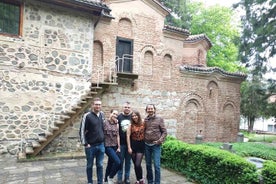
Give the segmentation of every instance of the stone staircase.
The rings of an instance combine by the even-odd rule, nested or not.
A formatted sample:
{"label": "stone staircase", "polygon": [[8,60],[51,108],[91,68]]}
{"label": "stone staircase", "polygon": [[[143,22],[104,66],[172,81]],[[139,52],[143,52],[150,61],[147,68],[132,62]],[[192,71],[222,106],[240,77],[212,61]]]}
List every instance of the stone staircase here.
{"label": "stone staircase", "polygon": [[[43,133],[38,134],[38,138],[34,139],[25,139],[26,143],[24,147],[25,153],[24,151],[24,156],[20,158],[22,154],[23,147],[21,147],[21,151],[18,156],[18,159],[25,159],[29,157],[34,157],[41,153],[45,147],[64,131],[65,128],[67,127],[86,110],[90,107],[92,101],[94,96],[99,96],[104,93],[107,88],[112,85],[118,85],[116,79],[118,74],[112,70],[109,73],[107,83],[104,79],[104,77],[97,77],[96,83],[92,83],[89,91],[84,95],[80,96],[80,99],[76,106],[75,106],[70,109],[68,109],[61,114],[54,114],[54,125],[51,126]],[[94,73],[98,76],[104,76],[104,71],[105,70],[101,69]],[[22,137],[21,144],[22,146],[23,139]],[[100,74],[98,71],[101,71]]]}
{"label": "stone staircase", "polygon": [[91,87],[91,91],[87,92],[87,94],[81,97],[79,103],[75,106],[68,110],[64,112],[60,115],[56,115],[55,118],[54,122],[54,126],[49,127],[49,129],[43,133],[38,134],[38,139],[27,139],[27,143],[25,147],[25,152],[27,157],[33,157],[37,155],[52,141],[59,135],[60,135],[63,130],[70,125],[71,122],[75,122],[73,121],[80,116],[87,108],[89,108],[94,96],[103,93],[108,84],[105,84],[104,87],[99,86],[93,87]]}

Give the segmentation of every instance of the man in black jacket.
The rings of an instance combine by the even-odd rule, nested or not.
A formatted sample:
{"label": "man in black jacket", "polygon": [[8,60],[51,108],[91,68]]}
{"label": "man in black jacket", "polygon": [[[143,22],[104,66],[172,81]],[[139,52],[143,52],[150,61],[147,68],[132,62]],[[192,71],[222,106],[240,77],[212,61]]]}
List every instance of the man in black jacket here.
{"label": "man in black jacket", "polygon": [[105,150],[104,143],[104,135],[103,126],[104,118],[104,114],[101,110],[101,101],[99,98],[95,98],[92,103],[91,106],[91,111],[84,114],[82,118],[80,129],[80,136],[81,142],[84,146],[85,148],[86,160],[87,160],[86,171],[87,176],[88,184],[92,184],[93,182],[92,178],[93,176],[93,166],[94,158],[96,158],[97,176],[97,182],[98,184],[102,184],[103,182],[103,163]]}

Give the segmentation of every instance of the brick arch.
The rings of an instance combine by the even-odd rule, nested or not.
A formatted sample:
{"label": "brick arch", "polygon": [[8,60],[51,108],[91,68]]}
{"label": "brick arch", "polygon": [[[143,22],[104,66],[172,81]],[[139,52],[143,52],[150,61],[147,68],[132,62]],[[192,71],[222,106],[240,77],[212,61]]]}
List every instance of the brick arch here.
{"label": "brick arch", "polygon": [[239,126],[239,119],[237,119],[237,109],[234,103],[233,102],[228,100],[228,101],[225,102],[222,109],[221,117],[221,121],[223,125],[221,125],[221,131],[219,139],[222,141],[226,141],[229,140],[236,141],[236,137],[238,132]]}
{"label": "brick arch", "polygon": [[173,60],[171,55],[169,54],[165,54],[162,59],[162,61],[160,65],[162,66],[161,69],[163,74],[162,76],[164,80],[169,79],[171,79],[173,71],[172,73],[173,66],[172,68],[172,66]]}
{"label": "brick arch", "polygon": [[202,111],[204,111],[203,97],[202,97],[196,93],[189,93],[184,96],[183,97],[181,101],[182,107],[182,109],[184,104],[184,106],[191,100],[196,101],[199,107],[201,107]]}
{"label": "brick arch", "polygon": [[209,99],[213,99],[216,100],[219,94],[219,87],[217,83],[218,82],[216,82],[212,80],[213,81],[210,81],[207,85],[207,97],[209,97]]}
{"label": "brick arch", "polygon": [[164,49],[166,50],[163,50],[160,54],[163,59],[166,55],[170,55],[172,58],[172,60],[175,60],[175,56],[176,58],[175,53],[173,50],[169,49]]}
{"label": "brick arch", "polygon": [[222,108],[222,111],[224,111],[227,105],[228,106],[229,105],[233,107],[236,114],[237,110],[237,108],[234,102],[230,100],[227,100],[224,104]]}
{"label": "brick arch", "polygon": [[144,53],[143,62],[144,69],[143,70],[143,74],[146,75],[152,75],[153,73],[153,68],[154,56],[152,52],[152,51],[149,50]]}
{"label": "brick arch", "polygon": [[193,143],[195,140],[196,134],[197,136],[201,130],[204,135],[205,128],[203,119],[204,109],[203,99],[200,95],[193,93],[189,93],[183,97],[181,105],[178,111],[179,116],[177,125],[177,131],[176,136],[181,140]]}
{"label": "brick arch", "polygon": [[136,27],[137,25],[136,20],[129,14],[125,12],[122,13],[118,16],[118,20],[125,19],[130,20],[128,21],[132,22],[133,26]]}
{"label": "brick arch", "polygon": [[103,43],[99,40],[95,40],[93,46],[93,66],[98,66],[98,65],[102,66],[103,64]]}
{"label": "brick arch", "polygon": [[157,55],[157,51],[153,45],[145,45],[139,50],[141,51],[139,51],[141,56],[144,56],[145,52],[150,51],[153,53],[154,57],[158,56]]}
{"label": "brick arch", "polygon": [[126,38],[133,38],[133,27],[132,23],[130,19],[125,17],[123,17],[119,19],[118,24],[118,32],[117,36],[123,37]]}
{"label": "brick arch", "polygon": [[91,77],[92,82],[99,82],[98,74],[100,74],[100,76],[104,75],[103,73],[104,61],[104,57],[103,59],[104,54],[103,47],[103,43],[99,40],[95,40],[93,43],[93,56],[92,73],[92,79]]}

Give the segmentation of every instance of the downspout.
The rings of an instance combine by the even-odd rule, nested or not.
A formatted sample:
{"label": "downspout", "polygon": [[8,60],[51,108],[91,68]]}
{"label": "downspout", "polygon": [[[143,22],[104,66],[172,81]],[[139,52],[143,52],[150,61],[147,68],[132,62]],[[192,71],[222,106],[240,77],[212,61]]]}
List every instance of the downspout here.
{"label": "downspout", "polygon": [[99,16],[94,25],[94,29],[95,29],[98,23],[103,16],[104,10],[103,8],[101,11],[101,12],[100,16]]}

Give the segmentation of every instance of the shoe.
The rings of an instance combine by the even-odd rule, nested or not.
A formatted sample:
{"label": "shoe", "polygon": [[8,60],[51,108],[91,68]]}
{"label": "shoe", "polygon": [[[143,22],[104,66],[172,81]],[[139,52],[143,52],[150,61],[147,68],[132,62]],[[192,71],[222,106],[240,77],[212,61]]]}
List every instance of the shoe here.
{"label": "shoe", "polygon": [[119,181],[118,179],[117,184],[123,184],[123,183],[120,179]]}
{"label": "shoe", "polygon": [[139,184],[139,181],[136,181],[135,184]]}
{"label": "shoe", "polygon": [[117,182],[113,181],[115,179],[113,178],[108,177],[107,181],[108,179],[107,183],[108,181],[108,184],[115,184]]}
{"label": "shoe", "polygon": [[128,179],[126,179],[125,182],[125,184],[130,184],[130,180]]}
{"label": "shoe", "polygon": [[145,184],[145,180],[144,179],[140,179],[138,184]]}

